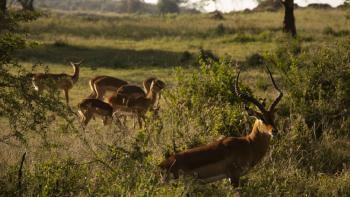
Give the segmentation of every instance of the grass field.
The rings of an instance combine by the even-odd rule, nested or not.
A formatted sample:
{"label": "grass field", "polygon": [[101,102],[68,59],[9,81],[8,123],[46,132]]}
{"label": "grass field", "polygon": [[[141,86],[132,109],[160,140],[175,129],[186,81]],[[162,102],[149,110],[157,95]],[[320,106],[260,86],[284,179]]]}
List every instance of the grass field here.
{"label": "grass field", "polygon": [[[209,50],[222,59],[229,59],[245,66],[242,78],[244,85],[249,86],[258,97],[267,97],[270,102],[275,93],[263,67],[249,64],[256,54],[264,55],[275,52],[284,44],[286,37],[281,31],[283,12],[232,13],[224,15],[224,20],[212,20],[209,14],[159,15],[122,15],[110,13],[86,13],[57,11],[47,13],[33,22],[21,24],[23,31],[28,32],[26,36],[31,42],[31,47],[19,51],[16,55],[25,68],[29,69],[36,63],[35,72],[43,72],[46,66],[54,73],[72,73],[72,69],[68,62],[84,59],[79,80],[70,93],[72,109],[76,111],[78,103],[90,94],[88,80],[97,75],[108,75],[120,78],[141,86],[142,80],[154,75],[167,83],[166,95],[173,92],[179,86],[176,73],[177,68],[182,67],[184,74],[179,76],[189,76],[198,71],[197,61],[200,49]],[[60,119],[52,125],[51,131],[45,137],[50,143],[46,146],[40,135],[28,133],[28,142],[24,145],[14,140],[9,144],[0,144],[0,175],[12,180],[6,173],[15,174],[14,167],[9,170],[8,166],[16,166],[22,153],[28,152],[26,164],[28,172],[27,183],[28,191],[40,191],[39,196],[61,195],[70,196],[103,195],[120,196],[176,195],[181,196],[230,196],[236,193],[225,180],[207,187],[186,179],[172,182],[168,185],[155,181],[157,177],[153,172],[157,163],[162,160],[165,149],[169,149],[172,133],[178,132],[179,149],[185,149],[191,144],[206,143],[221,136],[219,132],[206,132],[207,128],[221,127],[204,120],[204,125],[197,124],[195,117],[187,116],[188,120],[180,120],[174,119],[187,111],[175,112],[174,106],[162,100],[161,103],[164,127],[154,123],[145,129],[130,130],[128,134],[117,132],[115,126],[103,127],[101,122],[92,120],[87,130],[76,132],[66,131],[64,125]],[[241,188],[244,196],[348,196],[350,181],[349,136],[343,138],[328,135],[321,141],[315,141],[307,134],[313,129],[307,129],[300,114],[294,114],[293,108],[286,107],[292,101],[284,100],[282,105],[290,115],[281,117],[277,126],[289,129],[280,129],[282,134],[273,142],[271,150],[261,164],[243,178],[246,185]],[[302,48],[310,47],[319,48],[332,43],[339,42],[350,37],[350,11],[337,9],[332,10],[298,9],[295,11],[298,34],[298,42]],[[119,155],[120,163],[108,157],[107,165],[101,162],[108,151],[116,151],[113,146],[129,148],[135,145],[130,143],[136,141],[142,144],[146,137],[150,141],[143,147],[146,151],[136,157],[135,161]],[[73,163],[85,163],[100,157],[101,161],[88,165],[82,164],[71,168],[71,163],[62,160],[73,157]],[[219,108],[208,108],[203,117],[217,118],[213,114],[223,109]],[[6,134],[9,124],[2,119],[0,129]],[[282,83],[284,77],[276,73],[277,83]],[[246,131],[237,132],[243,135],[251,126],[245,123]],[[136,162],[140,157],[145,164],[141,165]],[[72,185],[67,191],[63,188],[65,184]],[[91,147],[87,146],[82,138],[90,142]],[[287,100],[292,92],[285,92]],[[107,166],[112,166],[115,170],[110,171]],[[151,150],[152,154],[146,154],[147,150]],[[198,117],[204,111],[198,111]],[[203,84],[197,82],[198,87]],[[288,87],[281,87],[287,91]]]}
{"label": "grass field", "polygon": [[[23,60],[31,62],[54,63],[64,64],[69,57],[85,58],[87,66],[100,67],[169,67],[181,65],[181,57],[184,52],[197,53],[200,48],[212,50],[216,54],[220,56],[228,55],[237,60],[244,60],[248,56],[254,53],[263,53],[274,49],[283,35],[281,33],[281,27],[283,16],[283,12],[261,12],[257,13],[240,13],[225,15],[225,20],[212,20],[209,15],[202,14],[192,15],[167,15],[163,16],[102,14],[98,15],[77,13],[73,14],[61,13],[51,13],[23,27],[29,31],[29,38],[41,44],[36,49],[23,51],[20,56]],[[305,45],[320,44],[320,42],[333,42],[339,37],[348,36],[350,29],[349,13],[345,10],[331,10],[327,11],[306,9],[296,11],[297,25],[299,36]],[[338,36],[333,35],[341,31]]]}
{"label": "grass field", "polygon": [[[93,14],[59,12],[61,13],[49,13],[35,21],[22,26],[28,33],[28,38],[39,44],[17,54],[21,61],[29,66],[33,64],[42,64],[41,68],[48,66],[52,72],[60,73],[64,72],[71,73],[72,69],[67,65],[70,60],[84,60],[78,87],[73,89],[73,95],[74,103],[85,96],[88,88],[88,80],[94,76],[106,74],[124,79],[140,85],[145,78],[151,76],[156,76],[171,84],[173,69],[179,65],[189,69],[196,60],[200,49],[210,50],[220,57],[228,56],[236,61],[244,61],[252,55],[257,53],[262,54],[273,51],[278,47],[283,36],[281,28],[283,12],[238,13],[226,15],[224,20],[213,20],[207,14],[185,15],[167,15],[163,16],[139,15]],[[308,9],[296,11],[298,33],[303,45],[322,45],[322,43],[332,42],[350,35],[350,14],[345,10],[319,10]],[[185,51],[193,55],[182,60]],[[334,37],[334,32],[344,32]],[[218,26],[223,25],[223,30],[219,30]]]}

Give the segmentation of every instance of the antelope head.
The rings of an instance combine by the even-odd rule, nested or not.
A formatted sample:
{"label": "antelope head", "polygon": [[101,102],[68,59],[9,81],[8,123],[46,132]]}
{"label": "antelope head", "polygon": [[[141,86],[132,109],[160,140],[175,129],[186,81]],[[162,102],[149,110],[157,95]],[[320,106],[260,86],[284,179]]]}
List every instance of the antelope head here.
{"label": "antelope head", "polygon": [[152,81],[150,88],[150,92],[157,93],[158,93],[163,89],[165,88],[165,83],[163,81],[156,79]]}
{"label": "antelope head", "polygon": [[[275,119],[274,115],[277,110],[276,107],[283,95],[282,91],[278,88],[275,82],[271,72],[267,66],[266,67],[266,68],[268,72],[275,89],[279,92],[279,94],[272,103],[269,108],[265,108],[265,103],[259,101],[252,96],[241,92],[238,85],[240,70],[238,73],[236,78],[235,87],[235,92],[238,97],[243,100],[245,109],[247,111],[248,115],[255,117],[257,119],[254,125],[260,132],[264,132],[270,135],[271,136],[278,133],[278,131],[275,125]],[[249,108],[246,104],[249,102],[255,105],[259,110],[259,111]]]}

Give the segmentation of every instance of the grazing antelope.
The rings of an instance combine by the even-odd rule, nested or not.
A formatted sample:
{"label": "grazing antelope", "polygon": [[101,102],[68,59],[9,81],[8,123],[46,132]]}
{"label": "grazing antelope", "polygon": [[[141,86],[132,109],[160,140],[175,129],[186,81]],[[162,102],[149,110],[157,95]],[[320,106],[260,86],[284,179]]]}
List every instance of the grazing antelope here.
{"label": "grazing antelope", "polygon": [[[123,95],[125,100],[126,100],[139,97],[144,97],[149,93],[151,85],[153,81],[157,81],[158,84],[161,84],[162,88],[165,86],[165,83],[162,81],[154,77],[150,77],[143,81],[143,84],[144,90],[138,86],[134,85],[125,85],[119,88],[117,92],[118,94]],[[160,92],[158,94],[159,96],[158,101],[160,98]]]}
{"label": "grazing antelope", "polygon": [[[119,100],[119,104],[120,103],[126,104],[126,101],[131,98],[141,97],[145,97],[146,95],[146,94],[143,89],[138,86],[134,85],[124,85],[118,89],[117,92],[114,93],[114,95],[118,95],[117,98]],[[126,122],[126,115],[127,115],[124,110],[124,114],[120,114],[123,118],[124,126]],[[135,117],[133,117],[133,123],[135,129]],[[129,113],[130,115],[134,115],[135,114]]]}
{"label": "grazing antelope", "polygon": [[143,81],[143,86],[144,90],[146,93],[149,92],[152,81],[157,80],[157,78],[155,77],[150,77],[146,79]]}
{"label": "grazing antelope", "polygon": [[[113,106],[114,111],[118,111],[124,114],[129,114],[136,115],[138,119],[139,127],[142,128],[142,121],[144,121],[145,117],[145,113],[153,106],[157,98],[157,94],[165,87],[165,84],[160,80],[153,80],[151,84],[149,92],[145,95],[140,95],[136,94],[132,95],[127,95],[123,94],[124,90],[124,87],[131,87],[131,85],[124,86],[119,89],[116,94],[108,98],[108,102]],[[137,90],[136,86],[133,87]]]}
{"label": "grazing antelope", "polygon": [[144,97],[146,96],[148,92],[145,92],[141,87],[134,85],[124,85],[117,90],[116,94],[123,95],[124,98],[126,99],[140,97]]}
{"label": "grazing antelope", "polygon": [[90,89],[91,87],[92,92],[89,97],[90,98],[96,98],[102,100],[104,96],[107,91],[115,92],[122,86],[128,84],[126,81],[116,78],[109,76],[99,76],[95,77],[89,81]]}
{"label": "grazing antelope", "polygon": [[[158,80],[165,84],[164,82],[160,80],[155,77],[150,77],[145,80],[143,82],[144,91],[147,93],[149,92],[152,81],[157,80]],[[159,94],[157,95],[159,95],[157,100],[158,100],[157,104],[154,105],[158,106],[159,105],[159,101],[161,98],[161,92],[159,92]]]}
{"label": "grazing antelope", "polygon": [[278,97],[273,102],[268,110],[258,100],[251,96],[240,92],[238,85],[239,75],[241,73],[238,73],[235,84],[235,91],[238,97],[242,99],[244,103],[249,102],[257,106],[260,111],[259,112],[245,107],[249,115],[254,116],[256,120],[253,126],[251,133],[244,137],[226,137],[220,140],[207,145],[205,145],[190,149],[186,151],[175,154],[169,157],[161,163],[158,166],[168,172],[173,174],[174,178],[178,178],[181,173],[185,175],[190,175],[207,183],[230,177],[231,183],[236,188],[239,184],[239,178],[260,161],[264,156],[268,149],[271,137],[277,132],[274,121],[275,108],[281,99],[283,94],[277,86],[269,69],[267,68],[274,87],[279,93]]}
{"label": "grazing antelope", "polygon": [[89,122],[90,120],[96,116],[98,116],[102,117],[104,126],[105,125],[110,124],[112,121],[113,109],[109,104],[97,99],[95,99],[87,98],[78,104],[78,108],[79,108],[78,112],[81,118],[81,121],[85,127]]}
{"label": "grazing antelope", "polygon": [[[154,77],[150,77],[143,81],[143,91],[139,86],[133,85],[123,85],[119,88],[118,89],[119,94],[123,94],[128,97],[135,97],[142,96],[146,96],[146,95],[150,90],[150,88],[152,81],[157,80],[158,80],[158,79]],[[160,80],[159,81],[162,83],[165,83]]]}
{"label": "grazing antelope", "polygon": [[59,74],[43,73],[39,73],[33,74],[32,81],[32,83],[34,87],[34,89],[40,93],[45,89],[49,90],[50,89],[59,89],[64,91],[67,104],[68,106],[69,104],[69,95],[68,93],[69,91],[79,79],[79,68],[82,61],[77,63],[70,62],[70,63],[74,70],[74,74],[73,75],[69,75],[64,73]]}

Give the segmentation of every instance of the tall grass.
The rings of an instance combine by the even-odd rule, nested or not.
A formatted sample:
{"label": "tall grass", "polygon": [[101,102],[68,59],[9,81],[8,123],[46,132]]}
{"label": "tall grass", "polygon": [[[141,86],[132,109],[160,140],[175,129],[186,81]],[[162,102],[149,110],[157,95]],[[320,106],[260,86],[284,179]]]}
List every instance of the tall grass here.
{"label": "tall grass", "polygon": [[[29,31],[29,38],[40,43],[39,47],[19,51],[17,55],[28,69],[33,61],[48,64],[50,72],[71,72],[71,68],[63,65],[71,56],[88,60],[81,69],[81,76],[77,85],[72,90],[72,110],[76,110],[75,104],[88,95],[88,81],[93,75],[106,74],[122,78],[137,84],[150,75],[157,76],[168,84],[164,93],[159,114],[147,113],[147,127],[139,130],[121,130],[114,125],[106,127],[94,120],[85,130],[79,127],[78,119],[73,115],[72,123],[77,126],[77,131],[65,127],[65,121],[59,118],[50,123],[44,138],[36,133],[28,131],[24,132],[27,142],[23,144],[14,139],[0,144],[0,194],[6,196],[18,195],[31,196],[195,196],[232,196],[239,191],[245,196],[347,196],[350,192],[349,118],[347,109],[349,94],[349,42],[347,37],[324,33],[324,27],[329,26],[336,32],[349,28],[346,12],[341,10],[323,11],[309,9],[296,11],[300,38],[290,41],[279,33],[282,13],[240,13],[227,15],[222,23],[224,29],[217,32],[219,22],[210,20],[206,15],[179,15],[160,17],[153,16],[109,15],[104,16],[67,15],[59,16],[55,14],[23,26]],[[275,92],[260,64],[266,63],[272,68],[285,95],[279,106],[277,117],[279,133],[272,141],[269,152],[260,164],[243,177],[240,188],[234,190],[227,179],[210,184],[202,184],[189,177],[164,182],[157,166],[167,155],[216,140],[222,136],[242,136],[250,131],[253,119],[247,116],[233,91],[233,85],[236,73],[236,60],[245,61],[242,65],[242,75],[243,89],[259,97],[267,97],[268,102],[272,100]],[[196,62],[193,55],[202,47],[222,56],[227,55],[219,61],[208,60]],[[24,164],[22,185],[18,189],[18,163],[24,150],[28,153]],[[195,67],[173,67],[179,63],[184,51]],[[0,128],[6,133],[10,125],[2,116]],[[322,132],[316,135],[319,124]],[[39,66],[37,72],[45,67]],[[333,119],[333,112],[337,117]]]}

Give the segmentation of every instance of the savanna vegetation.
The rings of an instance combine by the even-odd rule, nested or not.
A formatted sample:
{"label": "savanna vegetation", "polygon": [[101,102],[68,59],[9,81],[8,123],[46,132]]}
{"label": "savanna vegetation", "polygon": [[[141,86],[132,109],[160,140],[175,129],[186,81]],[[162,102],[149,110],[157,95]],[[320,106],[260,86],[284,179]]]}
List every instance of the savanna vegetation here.
{"label": "savanna vegetation", "polygon": [[[1,17],[0,48],[0,131],[0,196],[233,196],[239,191],[243,196],[350,196],[350,121],[349,117],[350,95],[350,11],[346,9],[321,10],[313,9],[296,9],[295,14],[298,34],[294,39],[282,32],[283,12],[245,12],[225,14],[220,21],[207,14],[189,14],[139,15],[125,14],[69,12],[63,11],[32,13],[12,11]],[[256,98],[265,98],[268,105],[277,95],[263,65],[269,65],[284,95],[278,107],[276,122],[279,133],[273,138],[268,152],[262,161],[243,177],[239,188],[232,188],[228,179],[205,185],[190,177],[181,177],[177,180],[163,181],[157,165],[168,155],[217,140],[223,136],[241,136],[249,133],[254,119],[246,114],[241,100],[236,96],[233,88],[238,70],[242,70],[241,83],[242,90],[254,94]],[[141,129],[120,129],[117,125],[103,126],[99,119],[94,120],[83,130],[76,113],[78,103],[90,94],[88,80],[97,75],[110,75],[138,85],[149,76],[156,76],[168,85],[163,91],[159,113],[147,113],[146,126]],[[70,109],[66,106],[62,93],[55,91],[38,94],[31,85],[31,72],[70,73],[74,72],[67,62],[84,60],[78,81],[70,92]]]}

